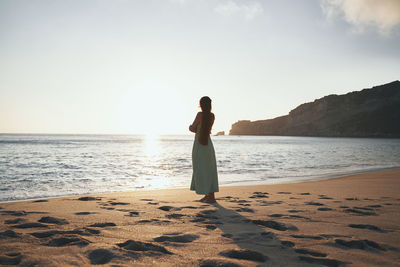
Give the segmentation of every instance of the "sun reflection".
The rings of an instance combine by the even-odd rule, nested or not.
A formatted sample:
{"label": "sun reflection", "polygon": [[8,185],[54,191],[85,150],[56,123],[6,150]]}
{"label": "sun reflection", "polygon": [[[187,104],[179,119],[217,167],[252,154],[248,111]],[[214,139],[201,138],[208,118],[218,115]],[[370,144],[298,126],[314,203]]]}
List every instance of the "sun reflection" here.
{"label": "sun reflection", "polygon": [[146,155],[150,158],[152,158],[155,156],[159,155],[161,151],[160,140],[160,135],[150,133],[145,136],[145,144],[144,151]]}
{"label": "sun reflection", "polygon": [[151,133],[145,136],[144,143],[144,154],[146,155],[145,159],[145,165],[147,169],[148,175],[144,176],[139,183],[142,186],[147,189],[154,189],[169,188],[171,181],[166,177],[160,162],[160,156],[162,152],[161,142],[159,134]]}

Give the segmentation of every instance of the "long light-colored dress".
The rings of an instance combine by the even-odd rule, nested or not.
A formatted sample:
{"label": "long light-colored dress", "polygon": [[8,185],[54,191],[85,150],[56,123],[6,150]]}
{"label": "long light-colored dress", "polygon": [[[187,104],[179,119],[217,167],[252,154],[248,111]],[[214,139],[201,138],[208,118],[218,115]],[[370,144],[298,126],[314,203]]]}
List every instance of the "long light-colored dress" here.
{"label": "long light-colored dress", "polygon": [[198,194],[206,194],[219,191],[218,180],[217,167],[216,162],[215,151],[210,137],[207,145],[203,145],[199,143],[200,129],[202,125],[198,125],[196,131],[195,138],[192,151],[192,158],[193,172],[190,190],[194,190]]}

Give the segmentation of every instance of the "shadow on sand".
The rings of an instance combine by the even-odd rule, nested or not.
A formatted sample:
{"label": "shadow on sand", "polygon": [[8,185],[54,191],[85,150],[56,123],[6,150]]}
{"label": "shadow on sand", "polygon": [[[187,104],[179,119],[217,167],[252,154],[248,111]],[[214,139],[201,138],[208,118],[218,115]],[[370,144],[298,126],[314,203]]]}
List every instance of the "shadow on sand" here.
{"label": "shadow on sand", "polygon": [[313,264],[318,264],[324,266],[341,266],[345,263],[335,260],[326,258],[325,254],[316,255],[312,255],[313,251],[305,249],[297,249],[291,248],[296,245],[290,241],[280,240],[273,232],[269,232],[268,229],[273,229],[279,231],[283,231],[298,232],[297,228],[292,225],[287,225],[270,219],[264,220],[252,220],[231,209],[228,209],[218,203],[214,203],[209,206],[215,206],[216,210],[208,209],[202,211],[197,215],[200,221],[205,224],[208,229],[213,229],[218,228],[223,232],[222,236],[229,239],[237,245],[240,249],[227,250],[221,251],[219,254],[224,257],[251,261],[262,266],[316,266]]}

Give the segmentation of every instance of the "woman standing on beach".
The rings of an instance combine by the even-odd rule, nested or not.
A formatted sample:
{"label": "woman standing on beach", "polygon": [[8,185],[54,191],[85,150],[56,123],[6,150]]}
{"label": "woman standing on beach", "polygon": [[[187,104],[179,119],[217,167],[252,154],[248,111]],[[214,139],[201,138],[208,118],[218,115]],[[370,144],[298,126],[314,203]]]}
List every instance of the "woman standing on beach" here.
{"label": "woman standing on beach", "polygon": [[211,111],[211,99],[207,96],[205,96],[200,99],[200,105],[202,112],[198,112],[194,121],[189,127],[190,131],[195,133],[195,138],[193,146],[192,155],[193,172],[190,190],[194,190],[198,194],[204,194],[205,196],[200,200],[201,202],[212,203],[216,202],[214,192],[219,192],[218,182],[218,178],[215,154],[214,148],[210,136],[211,129],[213,125],[215,118],[214,114]]}

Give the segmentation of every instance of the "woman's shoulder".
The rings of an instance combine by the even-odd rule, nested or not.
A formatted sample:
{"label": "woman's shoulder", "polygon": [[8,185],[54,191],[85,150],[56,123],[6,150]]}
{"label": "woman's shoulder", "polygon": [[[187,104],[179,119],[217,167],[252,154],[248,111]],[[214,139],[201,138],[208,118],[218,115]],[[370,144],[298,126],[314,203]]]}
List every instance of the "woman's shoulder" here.
{"label": "woman's shoulder", "polygon": [[[202,118],[203,114],[204,113],[200,111],[200,112],[197,113],[196,117],[198,117]],[[212,118],[215,118],[214,112],[213,114],[212,112],[210,113]]]}

